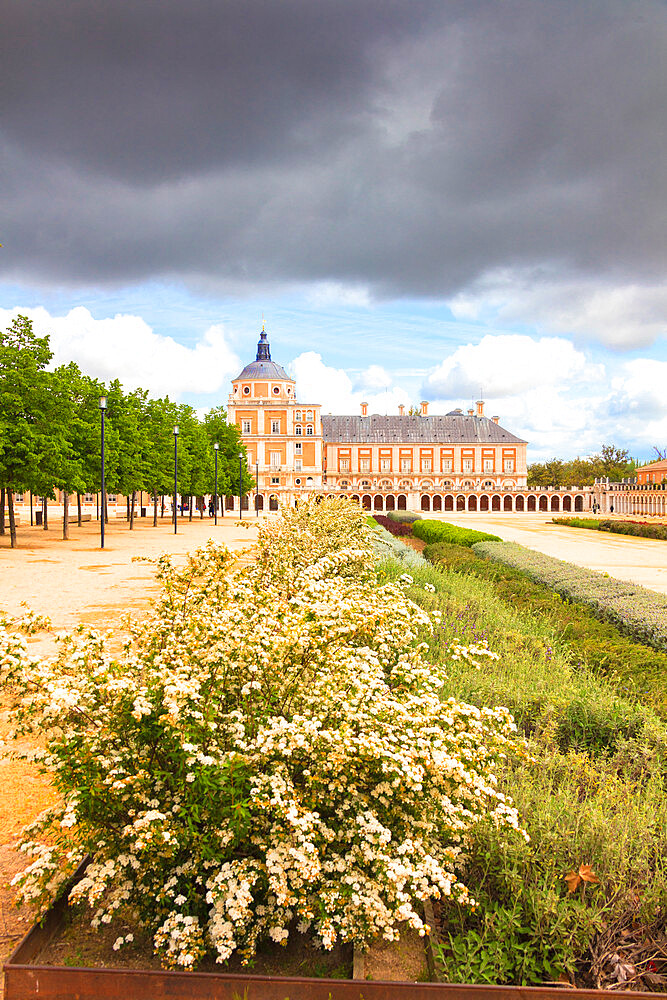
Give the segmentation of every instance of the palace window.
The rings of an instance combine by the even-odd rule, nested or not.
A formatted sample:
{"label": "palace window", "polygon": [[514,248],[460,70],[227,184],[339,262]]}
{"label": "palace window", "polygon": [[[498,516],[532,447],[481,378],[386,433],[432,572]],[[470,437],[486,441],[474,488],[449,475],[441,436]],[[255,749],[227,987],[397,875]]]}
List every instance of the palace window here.
{"label": "palace window", "polygon": [[299,425],[297,425],[295,431],[296,435],[298,436],[302,436],[302,427]]}
{"label": "palace window", "polygon": [[84,494],[83,499],[85,503],[91,503],[95,501],[95,495],[91,493],[88,493]]}
{"label": "palace window", "polygon": [[489,458],[485,458],[483,462],[483,471],[487,473],[493,472],[493,468],[494,464],[493,459]]}
{"label": "palace window", "polygon": [[14,497],[15,502],[22,503],[23,503],[24,499],[24,494],[22,493],[16,493],[15,492]]}
{"label": "palace window", "polygon": [[242,434],[251,434],[251,420],[242,420]]}
{"label": "palace window", "polygon": [[280,477],[278,476],[271,476],[270,479],[270,484],[273,485],[279,485],[280,483]]}
{"label": "palace window", "polygon": [[382,458],[380,461],[380,472],[391,472],[391,458]]}
{"label": "palace window", "polygon": [[341,472],[350,472],[350,458],[341,458],[339,461],[339,467]]}
{"label": "palace window", "polygon": [[428,473],[432,472],[432,460],[429,458],[423,458],[421,461],[421,469],[422,473]]}
{"label": "palace window", "polygon": [[272,469],[276,469],[280,468],[281,460],[281,452],[270,452],[270,464]]}
{"label": "palace window", "polygon": [[302,453],[302,443],[300,442],[296,442],[295,445],[295,450],[296,454],[301,455]]}
{"label": "palace window", "polygon": [[453,463],[451,458],[447,459],[443,459],[442,464],[442,472],[449,473],[447,472],[452,472],[452,467]]}
{"label": "palace window", "polygon": [[313,417],[313,411],[308,409],[306,417],[307,421],[312,421]]}
{"label": "palace window", "polygon": [[361,458],[360,461],[359,471],[363,473],[369,473],[371,468],[370,458]]}
{"label": "palace window", "polygon": [[483,487],[486,488],[493,488],[493,482],[490,480],[488,480],[483,483]]}
{"label": "palace window", "polygon": [[248,386],[244,386],[243,389],[243,394],[245,395],[249,395],[250,393],[250,387]]}
{"label": "palace window", "polygon": [[465,473],[471,473],[473,470],[473,460],[468,458],[467,459],[463,459],[462,464],[462,471]]}
{"label": "palace window", "polygon": [[313,426],[312,425],[308,425],[306,429],[306,433],[307,437],[308,435],[312,436],[314,432]]}
{"label": "palace window", "polygon": [[276,396],[277,395],[280,393],[280,387],[278,386],[274,386],[273,388],[273,392]]}
{"label": "palace window", "polygon": [[302,459],[300,458],[296,458],[295,461],[295,471],[297,472],[301,472],[303,467],[302,464]]}
{"label": "palace window", "polygon": [[410,458],[401,458],[401,473],[410,473],[411,469],[412,463]]}
{"label": "palace window", "polygon": [[504,473],[514,473],[514,460],[510,458],[504,460]]}
{"label": "palace window", "polygon": [[301,421],[302,417],[301,416],[301,411],[299,410],[297,410],[295,414],[295,420],[297,421]]}
{"label": "palace window", "polygon": [[273,434],[279,434],[280,432],[280,421],[278,420],[272,420],[271,425],[271,430]]}
{"label": "palace window", "polygon": [[350,485],[348,481],[344,480],[340,482],[340,489],[345,490],[349,489]]}

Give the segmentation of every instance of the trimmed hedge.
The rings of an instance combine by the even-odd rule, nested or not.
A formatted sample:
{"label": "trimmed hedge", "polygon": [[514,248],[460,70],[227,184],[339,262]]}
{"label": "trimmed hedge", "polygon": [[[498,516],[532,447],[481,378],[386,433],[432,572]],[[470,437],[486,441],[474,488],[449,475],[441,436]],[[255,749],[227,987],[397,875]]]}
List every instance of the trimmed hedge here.
{"label": "trimmed hedge", "polygon": [[462,528],[446,522],[434,520],[420,520],[419,523],[413,525],[413,535],[428,543],[445,542],[469,547],[478,542],[489,541],[500,541],[499,537],[488,533]]}
{"label": "trimmed hedge", "polygon": [[525,548],[515,543],[482,541],[474,545],[475,554],[515,567],[528,574],[532,579],[547,585],[568,599],[588,605],[596,616],[615,625],[619,630],[656,649],[667,650],[667,597],[627,581],[616,579]]}
{"label": "trimmed hedge", "polygon": [[667,525],[661,524],[651,524],[646,522],[601,520],[596,519],[563,517],[553,519],[553,523],[575,527],[647,538],[667,541]]}
{"label": "trimmed hedge", "polygon": [[644,704],[649,703],[663,718],[667,718],[667,652],[653,649],[621,633],[617,627],[596,617],[592,609],[582,604],[570,602],[545,584],[537,582],[517,568],[482,558],[473,550],[445,543],[436,543],[424,547],[423,556],[437,567],[486,581],[491,592],[512,608],[540,616],[552,626],[560,641],[570,648],[575,662],[582,659],[589,668],[605,675],[620,693],[639,698]]}
{"label": "trimmed hedge", "polygon": [[391,520],[395,522],[411,524],[418,520],[422,520],[419,514],[407,511],[391,511],[387,513],[387,517]]}

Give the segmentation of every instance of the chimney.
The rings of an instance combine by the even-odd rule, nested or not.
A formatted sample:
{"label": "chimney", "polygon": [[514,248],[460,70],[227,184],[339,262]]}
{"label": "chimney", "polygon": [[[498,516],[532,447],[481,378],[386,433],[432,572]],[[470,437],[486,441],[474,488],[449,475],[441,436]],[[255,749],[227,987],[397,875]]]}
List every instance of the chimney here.
{"label": "chimney", "polygon": [[404,415],[404,408],[405,410],[404,404],[399,404],[398,409],[399,411],[399,415],[402,416]]}
{"label": "chimney", "polygon": [[367,416],[368,407],[368,403],[366,402],[362,402],[361,405],[361,414],[363,417]]}
{"label": "chimney", "polygon": [[481,417],[485,414],[483,413],[484,407],[484,403],[481,399],[476,402],[477,414],[478,417]]}
{"label": "chimney", "polygon": [[493,417],[492,415],[492,420],[495,424],[499,424],[499,417],[498,415],[494,415]]}
{"label": "chimney", "polygon": [[428,401],[421,401],[421,416],[427,416],[428,414]]}
{"label": "chimney", "polygon": [[467,412],[469,416],[475,415],[474,414],[474,410],[473,408],[469,408]]}

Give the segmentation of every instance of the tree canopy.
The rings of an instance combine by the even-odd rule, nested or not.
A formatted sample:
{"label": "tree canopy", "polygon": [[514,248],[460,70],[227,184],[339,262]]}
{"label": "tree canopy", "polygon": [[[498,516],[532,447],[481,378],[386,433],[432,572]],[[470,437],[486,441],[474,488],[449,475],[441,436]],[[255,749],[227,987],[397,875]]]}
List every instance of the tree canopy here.
{"label": "tree canopy", "polygon": [[627,449],[621,449],[614,445],[604,444],[599,453],[587,458],[576,458],[567,462],[556,458],[543,463],[533,463],[528,466],[528,486],[552,486],[556,487],[573,485],[580,486],[592,485],[596,478],[608,478],[616,482],[633,475],[638,464],[629,456]]}
{"label": "tree canopy", "polygon": [[48,336],[37,337],[27,316],[18,316],[6,331],[0,331],[0,485],[9,495],[10,529],[14,546],[12,492],[28,490],[43,496],[53,496],[56,488],[68,494],[100,491],[101,479],[100,396],[106,396],[105,439],[105,484],[107,489],[129,496],[144,490],[156,498],[173,490],[174,454],[174,426],[179,425],[178,456],[178,493],[196,497],[214,492],[214,443],[218,444],[218,496],[239,495],[239,456],[243,461],[243,494],[250,491],[255,483],[247,468],[247,454],[237,427],[228,423],[223,407],[213,408],[201,419],[192,407],[163,398],[151,398],[143,388],[126,392],[118,379],[107,385],[83,373],[74,362],[49,371],[52,356]]}

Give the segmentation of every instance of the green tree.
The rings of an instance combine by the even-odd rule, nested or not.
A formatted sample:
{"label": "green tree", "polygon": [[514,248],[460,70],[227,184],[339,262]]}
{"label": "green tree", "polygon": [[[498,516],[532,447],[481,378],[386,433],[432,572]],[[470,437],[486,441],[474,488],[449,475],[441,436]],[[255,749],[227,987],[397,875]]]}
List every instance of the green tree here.
{"label": "green tree", "polygon": [[[247,451],[241,439],[239,428],[234,424],[228,423],[225,408],[217,407],[208,411],[204,417],[204,425],[211,449],[214,443],[218,443],[218,497],[230,497],[238,495],[239,485],[239,456],[243,457],[242,470],[242,494],[247,495],[256,485],[256,481],[249,471],[247,465]],[[213,465],[206,492],[214,494]]]}
{"label": "green tree", "polygon": [[36,492],[52,490],[47,469],[53,467],[53,458],[58,449],[55,429],[50,426],[49,373],[45,370],[52,356],[49,346],[49,338],[36,336],[29,318],[21,315],[15,319],[6,331],[0,332],[0,486],[5,488],[8,506],[11,542],[13,548],[17,545],[13,497],[13,491],[30,489]]}
{"label": "green tree", "polygon": [[153,500],[153,526],[157,525],[158,498],[170,493],[173,487],[174,458],[173,437],[173,428],[178,422],[178,408],[166,397],[159,399],[147,399],[144,408],[144,438],[146,450],[144,465],[144,488],[151,493]]}

